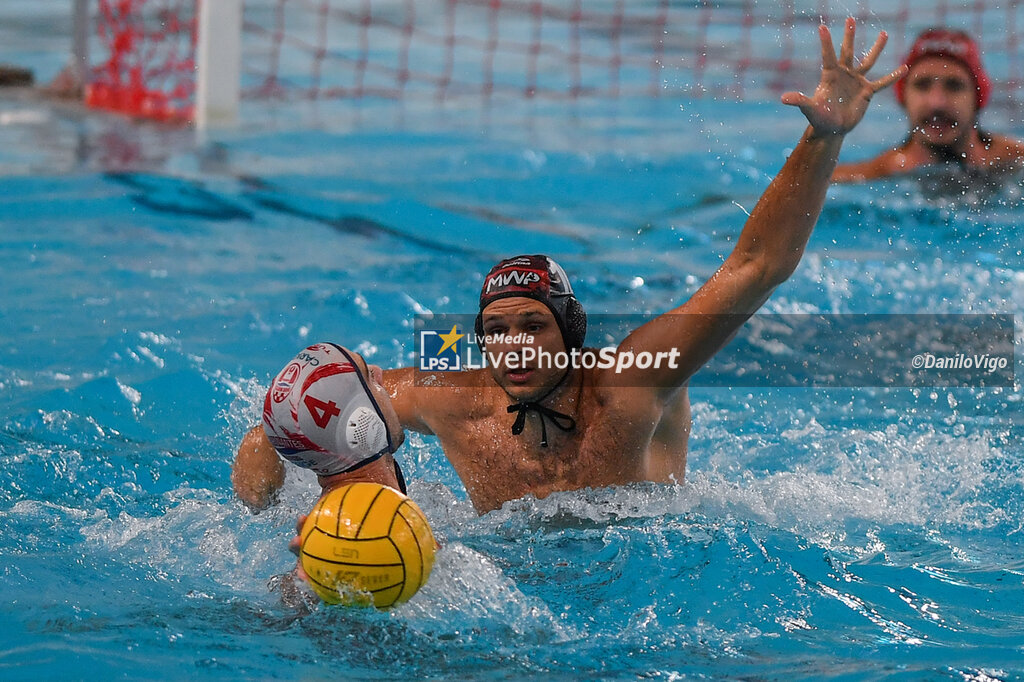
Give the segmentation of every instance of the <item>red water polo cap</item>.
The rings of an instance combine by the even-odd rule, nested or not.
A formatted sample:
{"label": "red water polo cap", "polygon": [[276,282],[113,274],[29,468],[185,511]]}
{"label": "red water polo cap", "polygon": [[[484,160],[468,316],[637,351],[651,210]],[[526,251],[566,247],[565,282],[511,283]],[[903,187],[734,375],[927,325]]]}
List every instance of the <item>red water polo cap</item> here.
{"label": "red water polo cap", "polygon": [[[976,104],[979,111],[987,105],[991,90],[991,82],[982,64],[980,51],[976,43],[965,32],[946,29],[929,29],[920,35],[903,61],[909,68],[923,58],[930,56],[941,56],[956,60],[965,66],[971,74],[975,82],[976,92]],[[906,76],[895,83],[895,93],[900,105],[905,105]]]}

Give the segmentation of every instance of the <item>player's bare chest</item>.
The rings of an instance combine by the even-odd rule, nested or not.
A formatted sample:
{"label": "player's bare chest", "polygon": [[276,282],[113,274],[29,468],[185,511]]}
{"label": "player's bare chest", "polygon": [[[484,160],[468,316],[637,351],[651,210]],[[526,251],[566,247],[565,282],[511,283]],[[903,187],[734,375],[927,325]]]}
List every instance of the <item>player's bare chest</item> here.
{"label": "player's bare chest", "polygon": [[[483,499],[502,501],[517,498],[530,493],[543,496],[553,491],[614,484],[635,478],[641,466],[646,438],[603,419],[578,419],[574,428],[565,432],[550,422],[542,426],[539,415],[531,415],[522,433],[512,434],[513,416],[501,415],[478,420],[458,433],[442,439],[443,448],[478,506]],[[546,435],[548,446],[541,446],[541,439]]]}

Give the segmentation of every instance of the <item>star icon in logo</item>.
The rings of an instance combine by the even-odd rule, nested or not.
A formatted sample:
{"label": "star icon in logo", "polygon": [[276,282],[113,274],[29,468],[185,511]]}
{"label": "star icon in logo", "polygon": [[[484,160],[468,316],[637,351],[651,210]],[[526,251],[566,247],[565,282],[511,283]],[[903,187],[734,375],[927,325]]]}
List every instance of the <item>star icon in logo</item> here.
{"label": "star icon in logo", "polygon": [[438,334],[438,337],[441,338],[444,342],[437,354],[439,356],[446,350],[455,346],[456,342],[461,338],[465,336],[465,334],[458,333],[456,325],[453,326],[450,332],[446,334]]}

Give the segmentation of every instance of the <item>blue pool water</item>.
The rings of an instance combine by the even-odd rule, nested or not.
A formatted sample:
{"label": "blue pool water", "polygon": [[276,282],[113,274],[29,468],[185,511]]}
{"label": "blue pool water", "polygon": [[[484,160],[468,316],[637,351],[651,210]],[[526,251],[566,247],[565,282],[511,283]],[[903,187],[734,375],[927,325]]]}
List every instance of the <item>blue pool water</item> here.
{"label": "blue pool water", "polygon": [[[0,594],[0,679],[411,679],[677,679],[1010,680],[1024,678],[1024,459],[1021,388],[831,389],[696,388],[688,481],[682,486],[641,485],[522,499],[478,517],[435,441],[412,435],[399,454],[412,488],[443,546],[429,584],[409,603],[387,612],[304,606],[283,598],[277,579],[294,563],[286,548],[297,515],[311,507],[318,488],[309,473],[291,470],[279,506],[253,516],[230,493],[229,464],[273,373],[307,342],[341,338],[386,368],[410,362],[413,316],[422,311],[472,313],[481,276],[495,259],[513,252],[544,250],[576,275],[578,295],[592,313],[664,311],[694,292],[730,249],[751,207],[802,130],[800,114],[771,103],[648,101],[455,111],[366,104],[357,113],[336,103],[286,114],[251,112],[240,129],[205,137],[0,94],[0,285]],[[1012,185],[980,203],[930,190],[931,182],[905,181],[834,189],[801,267],[765,306],[770,313],[1020,313],[1024,300],[1020,186]],[[901,121],[891,102],[882,102],[866,124],[896,134]],[[860,130],[844,153],[863,157],[888,143]],[[1024,125],[996,112],[992,125],[1022,135]]]}

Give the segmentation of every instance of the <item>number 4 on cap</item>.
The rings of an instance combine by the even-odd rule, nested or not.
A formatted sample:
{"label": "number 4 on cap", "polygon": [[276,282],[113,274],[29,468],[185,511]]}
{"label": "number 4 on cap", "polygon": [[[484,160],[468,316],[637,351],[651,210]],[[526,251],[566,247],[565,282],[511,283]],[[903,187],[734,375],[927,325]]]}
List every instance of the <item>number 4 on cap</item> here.
{"label": "number 4 on cap", "polygon": [[310,395],[305,395],[303,401],[315,424],[319,427],[323,429],[327,427],[333,417],[340,415],[340,410],[334,401],[325,402]]}

